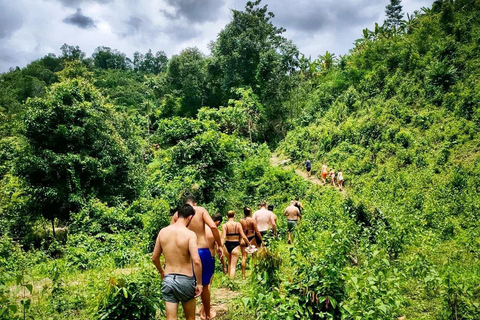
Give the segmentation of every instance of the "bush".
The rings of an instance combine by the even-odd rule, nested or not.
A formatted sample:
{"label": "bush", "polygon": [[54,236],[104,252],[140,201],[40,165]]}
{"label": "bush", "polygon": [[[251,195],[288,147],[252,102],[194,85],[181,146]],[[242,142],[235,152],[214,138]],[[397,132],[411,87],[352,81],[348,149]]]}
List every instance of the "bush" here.
{"label": "bush", "polygon": [[107,320],[141,320],[156,319],[156,311],[163,312],[164,308],[160,303],[162,297],[161,292],[161,283],[159,275],[150,269],[135,277],[123,277],[119,278],[111,277],[106,290],[101,297],[97,308],[96,319]]}

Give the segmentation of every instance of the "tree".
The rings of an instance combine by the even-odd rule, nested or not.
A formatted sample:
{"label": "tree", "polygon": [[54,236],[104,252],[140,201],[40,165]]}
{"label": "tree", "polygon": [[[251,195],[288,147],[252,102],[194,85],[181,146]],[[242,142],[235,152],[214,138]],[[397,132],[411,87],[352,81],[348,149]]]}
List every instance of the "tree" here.
{"label": "tree", "polygon": [[401,26],[401,22],[404,16],[402,9],[401,0],[390,0],[390,4],[386,6],[386,10],[385,11],[387,18],[385,21],[385,26],[386,24],[387,28],[393,29],[393,28],[397,29]]}
{"label": "tree", "polygon": [[150,48],[147,53],[144,55],[138,52],[138,51],[134,53],[134,61],[133,59],[134,70],[147,73],[158,74],[161,72],[165,72],[167,68],[168,59],[164,51],[158,51],[154,56]]}
{"label": "tree", "polygon": [[85,58],[86,54],[81,50],[79,46],[71,46],[65,43],[61,48],[62,54],[61,58],[65,59],[66,60],[78,60],[82,61]]}
{"label": "tree", "polygon": [[337,60],[336,55],[331,53],[327,51],[326,52],[324,55],[319,55],[318,57],[322,62],[324,69],[328,70],[332,68],[334,64]]}
{"label": "tree", "polygon": [[287,112],[282,103],[288,98],[291,87],[288,77],[298,66],[298,48],[281,35],[287,30],[273,25],[272,21],[274,14],[268,11],[267,5],[260,7],[261,0],[247,2],[245,11],[233,10],[233,19],[219,34],[215,43],[212,47],[213,56],[217,59],[222,73],[222,87],[228,98],[232,98],[231,88],[251,87],[266,108],[271,127],[266,131],[275,134],[273,127],[282,124],[282,118]]}
{"label": "tree", "polygon": [[182,50],[180,54],[172,57],[168,65],[167,76],[170,87],[170,89],[174,91],[176,95],[182,99],[181,103],[182,107],[177,114],[184,116],[195,116],[198,109],[202,107],[204,103],[205,97],[206,71],[206,60],[204,56],[197,47]]}
{"label": "tree", "polygon": [[101,46],[96,48],[92,56],[94,63],[95,67],[103,69],[116,69],[125,70],[130,69],[131,62],[124,53],[122,53],[115,49],[108,47]]}
{"label": "tree", "polygon": [[17,167],[18,175],[24,178],[29,185],[32,202],[32,211],[37,212],[53,222],[55,218],[68,219],[70,212],[76,212],[90,198],[96,197],[104,201],[113,202],[117,199],[132,200],[139,194],[141,172],[136,158],[141,156],[135,149],[135,143],[130,143],[121,132],[124,126],[117,118],[112,108],[104,104],[102,97],[92,84],[83,79],[73,79],[54,85],[44,98],[36,98],[27,100],[24,124],[24,135],[29,145],[28,150],[19,160]]}

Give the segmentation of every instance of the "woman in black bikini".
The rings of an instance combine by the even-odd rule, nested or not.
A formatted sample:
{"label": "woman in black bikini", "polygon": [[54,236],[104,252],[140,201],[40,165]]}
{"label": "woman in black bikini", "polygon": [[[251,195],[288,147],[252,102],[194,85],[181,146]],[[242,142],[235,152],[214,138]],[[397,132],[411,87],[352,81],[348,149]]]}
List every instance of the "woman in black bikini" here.
{"label": "woman in black bikini", "polygon": [[242,238],[249,247],[250,243],[243,230],[241,223],[234,221],[235,214],[234,211],[228,211],[227,215],[228,219],[227,223],[224,224],[222,232],[222,238],[224,245],[224,253],[227,258],[228,264],[228,273],[230,278],[234,279],[236,268],[236,264],[241,253],[240,242]]}
{"label": "woman in black bikini", "polygon": [[[259,246],[256,241],[256,235],[259,240],[259,244],[261,243],[262,239],[260,232],[258,230],[256,220],[251,217],[251,209],[247,207],[244,207],[244,212],[245,218],[239,221],[241,224],[246,236],[248,239],[251,245]],[[246,250],[246,243],[242,242],[241,250],[242,252],[242,259],[241,263],[242,269],[242,275],[245,280],[246,264],[248,254]]]}

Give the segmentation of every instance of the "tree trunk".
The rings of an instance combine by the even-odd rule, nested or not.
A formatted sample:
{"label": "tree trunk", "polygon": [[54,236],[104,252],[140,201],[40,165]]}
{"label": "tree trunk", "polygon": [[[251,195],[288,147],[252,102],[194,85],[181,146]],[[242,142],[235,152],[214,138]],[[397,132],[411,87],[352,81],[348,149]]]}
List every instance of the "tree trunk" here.
{"label": "tree trunk", "polygon": [[51,222],[52,226],[52,230],[54,238],[56,239],[55,227],[54,224],[54,218],[52,218]]}

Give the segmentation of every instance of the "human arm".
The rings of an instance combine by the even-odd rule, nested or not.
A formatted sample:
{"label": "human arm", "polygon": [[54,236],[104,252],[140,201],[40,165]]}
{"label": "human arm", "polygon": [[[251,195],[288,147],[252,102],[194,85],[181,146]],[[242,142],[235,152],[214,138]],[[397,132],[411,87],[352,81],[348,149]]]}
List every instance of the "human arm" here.
{"label": "human arm", "polygon": [[152,261],[156,267],[160,274],[162,279],[164,278],[164,271],[160,261],[160,257],[163,251],[162,248],[160,238],[160,231],[159,234],[157,237],[156,242],[152,256]]}
{"label": "human arm", "polygon": [[297,214],[299,221],[302,219],[302,215],[300,210],[297,209]]}
{"label": "human arm", "polygon": [[288,212],[287,209],[285,209],[284,214],[284,216],[288,216]]}
{"label": "human arm", "polygon": [[277,220],[275,215],[272,212],[271,217],[271,223],[273,231],[275,236],[277,235],[277,225],[276,220]]}
{"label": "human arm", "polygon": [[247,237],[246,236],[243,230],[242,224],[240,223],[238,223],[239,231],[242,238],[248,246],[249,248],[251,245],[251,244]]}
{"label": "human arm", "polygon": [[[213,220],[210,216],[207,210],[204,210],[203,213],[203,220],[206,225],[210,228],[214,237],[215,241],[220,248],[222,247],[222,242],[219,231],[217,226]],[[221,250],[217,251],[219,254],[219,258],[221,255]]]}
{"label": "human arm", "polygon": [[255,221],[254,220],[253,225],[255,232],[256,235],[260,241],[261,242],[256,245],[259,245],[263,240],[261,234],[259,231],[257,226],[257,222]]}
{"label": "human arm", "polygon": [[191,232],[191,236],[189,240],[189,251],[193,264],[194,271],[197,282],[196,284],[195,297],[196,297],[200,296],[203,290],[202,277],[202,267],[201,260],[198,253],[197,240],[195,233]]}

